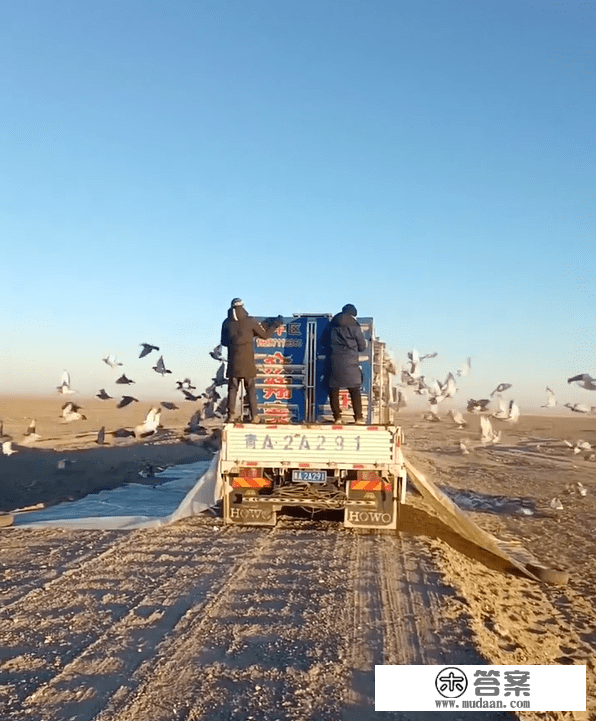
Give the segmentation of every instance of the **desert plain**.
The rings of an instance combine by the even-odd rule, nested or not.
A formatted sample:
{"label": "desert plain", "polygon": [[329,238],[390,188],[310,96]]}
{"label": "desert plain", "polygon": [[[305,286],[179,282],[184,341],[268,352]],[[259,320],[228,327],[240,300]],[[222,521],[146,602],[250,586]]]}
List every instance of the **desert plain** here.
{"label": "desert plain", "polygon": [[[596,450],[596,417],[570,413],[522,415],[515,424],[492,418],[502,435],[498,445],[481,445],[479,416],[464,413],[467,425],[460,429],[447,415],[433,422],[407,409],[398,417],[405,436],[404,456],[497,540],[525,549],[539,564],[568,573],[566,583],[544,583],[527,577],[459,535],[409,486],[397,534],[357,533],[333,516],[285,515],[274,529],[225,526],[217,510],[160,528],[126,531],[0,528],[0,719],[42,721],[69,719],[106,721],[264,719],[469,719],[470,713],[374,712],[374,664],[585,664],[587,668],[587,712],[485,712],[481,719],[596,719]],[[146,400],[121,409],[97,399],[78,399],[88,420],[60,422],[61,397],[7,397],[0,399],[0,417],[17,453],[0,457],[0,511],[11,512],[38,504],[51,505],[135,481],[153,483],[152,470],[212,458],[217,448],[217,421],[211,421],[204,437],[185,433],[194,403],[179,403],[179,410],[162,410],[159,433],[145,439],[113,437],[111,431],[136,426],[154,404]],[[28,446],[22,443],[32,417],[40,438]],[[97,431],[106,427],[105,445],[97,445]]]}

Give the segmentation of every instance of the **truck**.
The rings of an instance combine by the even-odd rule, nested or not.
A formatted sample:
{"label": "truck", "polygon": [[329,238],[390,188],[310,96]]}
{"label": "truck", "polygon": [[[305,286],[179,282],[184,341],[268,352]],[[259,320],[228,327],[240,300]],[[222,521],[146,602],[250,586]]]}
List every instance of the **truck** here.
{"label": "truck", "polygon": [[265,526],[276,526],[278,514],[293,508],[301,508],[314,514],[323,511],[343,511],[343,522],[345,527],[391,531],[397,530],[400,503],[405,499],[406,471],[401,449],[403,437],[396,420],[396,388],[391,384],[396,370],[383,342],[374,336],[373,318],[358,318],[368,346],[359,358],[362,375],[361,390],[365,425],[351,424],[351,405],[348,390],[340,391],[342,422],[336,424],[331,413],[325,381],[325,355],[322,348],[322,335],[332,316],[321,313],[300,313],[286,318],[269,339],[255,338],[256,382],[260,424],[234,422],[224,424],[218,469],[223,483],[223,517],[226,524]]}

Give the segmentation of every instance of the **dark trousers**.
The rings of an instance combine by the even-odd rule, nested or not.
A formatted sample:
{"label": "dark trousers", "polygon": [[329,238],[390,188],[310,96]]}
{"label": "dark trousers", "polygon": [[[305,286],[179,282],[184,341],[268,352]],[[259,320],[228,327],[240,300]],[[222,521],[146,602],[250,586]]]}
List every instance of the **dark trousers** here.
{"label": "dark trousers", "polygon": [[256,392],[255,378],[250,378],[230,377],[228,380],[228,416],[235,416],[237,396],[241,380],[244,380],[244,386],[248,399],[249,409],[250,407],[251,418],[255,418],[258,414],[258,410]]}
{"label": "dark trousers", "polygon": [[[355,419],[359,419],[363,417],[362,412],[362,401],[359,387],[348,388],[352,404]],[[335,419],[339,419],[341,417],[341,413],[339,397],[340,388],[329,388],[329,399],[332,412]]]}

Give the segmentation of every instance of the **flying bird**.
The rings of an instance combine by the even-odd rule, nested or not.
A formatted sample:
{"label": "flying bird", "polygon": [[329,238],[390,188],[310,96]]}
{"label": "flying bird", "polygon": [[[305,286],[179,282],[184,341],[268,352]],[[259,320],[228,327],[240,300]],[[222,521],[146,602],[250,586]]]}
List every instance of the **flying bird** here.
{"label": "flying bird", "polygon": [[469,399],[467,406],[467,411],[472,412],[477,414],[488,410],[487,406],[490,402],[490,399],[480,399],[482,400]]}
{"label": "flying bird", "polygon": [[143,437],[154,434],[159,427],[161,411],[155,407],[149,410],[143,423],[135,427],[135,437]]}
{"label": "flying bird", "polygon": [[217,371],[215,378],[213,380],[216,386],[220,386],[225,384],[227,382],[225,376],[225,363],[222,362]]}
{"label": "flying bird", "polygon": [[124,395],[116,407],[120,409],[132,403],[133,402],[138,402],[138,399],[135,398],[130,396]]}
{"label": "flying bird", "polygon": [[497,387],[490,395],[492,398],[496,393],[501,393],[508,389],[512,387],[512,385],[507,383],[500,383]]}
{"label": "flying bird", "polygon": [[112,397],[108,395],[106,391],[102,388],[96,396],[97,397],[102,400],[112,399]]}
{"label": "flying bird", "polygon": [[209,355],[214,359],[218,361],[222,361],[224,360],[222,352],[223,348],[222,344],[218,344],[213,350],[209,352]]}
{"label": "flying bird", "polygon": [[188,390],[192,390],[196,389],[196,386],[192,385],[190,378],[186,378],[182,381],[176,381],[176,382],[178,386],[176,390],[183,390],[184,388]]}
{"label": "flying bird", "polygon": [[195,401],[199,400],[200,396],[196,396],[192,394],[188,391],[183,388],[180,388],[185,397],[185,400],[191,401]]}
{"label": "flying bird", "polygon": [[149,344],[146,343],[142,343],[140,344],[143,348],[139,356],[139,358],[141,358],[147,355],[153,351],[153,350],[158,351],[159,351],[159,347]]}
{"label": "flying bird", "polygon": [[202,428],[200,424],[202,415],[202,411],[197,409],[191,417],[186,428],[186,431],[192,433],[196,433]]}
{"label": "flying bird", "polygon": [[469,356],[466,361],[462,364],[461,368],[457,370],[457,375],[459,376],[463,376],[467,375],[470,371],[471,367],[471,359]]}
{"label": "flying bird", "polygon": [[153,371],[154,370],[162,375],[162,377],[166,374],[170,374],[173,372],[170,370],[166,369],[163,359],[163,356],[160,356],[157,362],[156,366],[153,367]]}
{"label": "flying bird", "polygon": [[587,390],[596,390],[596,378],[592,378],[589,374],[583,373],[567,379],[568,383],[576,382],[578,386],[579,386]]}
{"label": "flying bird", "polygon": [[117,384],[132,384],[136,382],[132,380],[127,378],[125,374],[121,374],[123,375],[114,382]]}
{"label": "flying bird", "polygon": [[546,388],[547,396],[547,400],[545,405],[544,405],[540,407],[545,407],[547,408],[556,406],[557,402],[554,396],[554,392],[547,386]]}
{"label": "flying bird", "polygon": [[105,358],[103,358],[103,360],[106,364],[112,368],[115,368],[119,366],[122,366],[123,364],[117,361],[114,355],[109,355]]}
{"label": "flying bird", "polygon": [[575,404],[565,403],[563,406],[568,408],[574,412],[583,413],[587,414],[591,412],[591,408],[584,404],[576,403]]}
{"label": "flying bird", "polygon": [[75,391],[71,389],[70,382],[70,377],[69,373],[65,370],[62,375],[61,385],[57,387],[58,393],[63,394],[71,394]]}
{"label": "flying bird", "polygon": [[85,415],[79,412],[83,408],[75,403],[69,402],[62,406],[62,418],[63,422],[67,423],[72,422],[79,420],[87,420]]}
{"label": "flying bird", "polygon": [[175,403],[169,402],[160,402],[162,403],[160,405],[164,408],[168,410],[178,410],[179,408]]}

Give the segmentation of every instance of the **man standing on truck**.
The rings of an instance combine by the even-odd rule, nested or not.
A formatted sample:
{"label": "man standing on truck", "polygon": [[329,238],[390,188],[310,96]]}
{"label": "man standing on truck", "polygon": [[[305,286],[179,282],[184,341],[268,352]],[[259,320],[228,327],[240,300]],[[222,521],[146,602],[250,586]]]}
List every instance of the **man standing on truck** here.
{"label": "man standing on truck", "polygon": [[233,298],[227,317],[223,322],[221,332],[221,345],[228,347],[228,363],[227,367],[228,387],[228,411],[227,422],[233,422],[238,420],[235,410],[238,390],[242,378],[247,395],[252,423],[259,423],[255,381],[256,375],[256,367],[254,355],[254,338],[259,337],[265,339],[271,337],[276,329],[283,325],[283,319],[280,315],[266,327],[260,323],[245,310],[243,301],[239,298]]}
{"label": "man standing on truck", "polygon": [[351,400],[356,424],[364,424],[360,387],[362,383],[362,373],[359,363],[359,355],[367,346],[360,326],[356,319],[357,311],[353,304],[347,304],[342,308],[342,312],[335,315],[325,330],[322,337],[322,344],[327,356],[327,379],[329,390],[329,399],[335,423],[341,422],[341,413],[339,397],[340,388],[348,388]]}

